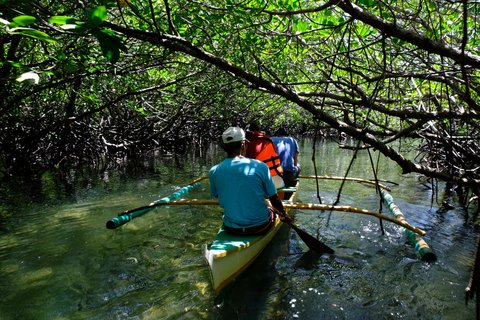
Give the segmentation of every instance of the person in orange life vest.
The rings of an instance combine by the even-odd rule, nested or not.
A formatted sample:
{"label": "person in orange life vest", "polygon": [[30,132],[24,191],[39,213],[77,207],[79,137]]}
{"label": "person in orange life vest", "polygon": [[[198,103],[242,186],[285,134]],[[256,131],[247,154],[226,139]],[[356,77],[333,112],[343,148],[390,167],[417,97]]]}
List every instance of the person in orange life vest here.
{"label": "person in orange life vest", "polygon": [[278,196],[267,165],[260,161],[244,157],[246,146],[245,132],[240,128],[236,127],[231,127],[224,131],[222,135],[223,147],[228,155],[224,160],[209,170],[210,190],[211,196],[218,198],[220,206],[224,209],[223,222],[223,228],[228,232],[239,235],[263,234],[273,226],[276,216],[272,208],[267,205],[266,198],[270,200],[271,205],[280,212],[281,216],[285,216],[285,211],[282,202]]}
{"label": "person in orange life vest", "polygon": [[255,123],[251,123],[246,127],[247,148],[245,154],[246,157],[263,161],[269,167],[272,178],[277,189],[285,186],[285,184],[282,177],[283,171],[279,157],[275,149],[275,147],[270,137],[261,132],[257,124]]}
{"label": "person in orange life vest", "polygon": [[291,187],[296,186],[298,176],[299,176],[301,169],[300,165],[298,161],[299,150],[298,143],[293,137],[289,136],[288,132],[284,127],[280,127],[271,138],[276,148],[278,154],[281,160],[281,164],[283,169],[283,179],[287,187]]}

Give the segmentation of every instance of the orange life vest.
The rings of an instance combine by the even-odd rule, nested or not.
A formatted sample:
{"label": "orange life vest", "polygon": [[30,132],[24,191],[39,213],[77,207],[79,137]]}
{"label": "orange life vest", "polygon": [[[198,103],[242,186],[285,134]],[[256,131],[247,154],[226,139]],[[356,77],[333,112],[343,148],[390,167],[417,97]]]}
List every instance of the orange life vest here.
{"label": "orange life vest", "polygon": [[283,172],[283,168],[281,166],[281,162],[274,145],[272,141],[269,137],[258,131],[248,132],[246,137],[249,142],[247,144],[246,157],[253,158],[263,162],[269,167],[271,176],[277,175],[282,176]]}

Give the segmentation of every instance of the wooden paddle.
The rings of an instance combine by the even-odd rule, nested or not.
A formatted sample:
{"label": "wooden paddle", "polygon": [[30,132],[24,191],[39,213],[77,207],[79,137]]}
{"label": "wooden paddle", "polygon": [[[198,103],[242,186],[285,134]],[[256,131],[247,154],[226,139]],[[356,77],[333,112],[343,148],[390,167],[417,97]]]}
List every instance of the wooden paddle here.
{"label": "wooden paddle", "polygon": [[293,223],[291,218],[287,214],[286,216],[282,218],[284,222],[288,224],[299,236],[310,249],[316,252],[321,254],[325,253],[332,254],[334,253],[334,250],[319,240],[298,227]]}

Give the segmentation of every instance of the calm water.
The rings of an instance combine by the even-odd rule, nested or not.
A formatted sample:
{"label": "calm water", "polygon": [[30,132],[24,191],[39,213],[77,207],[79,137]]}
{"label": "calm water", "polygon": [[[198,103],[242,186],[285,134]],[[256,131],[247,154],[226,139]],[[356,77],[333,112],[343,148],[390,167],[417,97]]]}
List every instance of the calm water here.
{"label": "calm water", "polygon": [[[424,238],[439,259],[432,263],[422,262],[399,227],[385,221],[383,236],[377,218],[357,214],[337,212],[299,211],[294,212],[296,224],[313,235],[320,234],[320,239],[336,250],[336,256],[309,257],[306,246],[287,228],[282,229],[275,241],[234,284],[222,299],[216,299],[212,294],[207,266],[202,255],[202,247],[213,237],[221,223],[219,208],[202,206],[161,208],[142,216],[115,230],[107,230],[104,223],[120,211],[146,205],[152,201],[171,194],[195,178],[206,175],[208,168],[222,158],[223,153],[213,150],[207,156],[176,161],[169,159],[158,160],[148,173],[126,175],[115,172],[100,179],[78,178],[69,186],[57,184],[52,177],[45,176],[40,187],[43,192],[33,193],[24,185],[1,186],[0,225],[0,319],[318,319],[475,319],[474,302],[465,305],[463,293],[469,279],[477,233],[465,221],[464,213],[458,208],[441,214],[434,194],[414,174],[403,176],[390,161],[380,158],[378,178],[399,183],[391,186],[394,200],[410,223],[429,232]],[[317,145],[317,169],[319,175],[343,176],[352,158],[352,151],[339,149],[336,144],[324,142]],[[356,183],[346,183],[339,204],[378,210],[379,200],[374,188]],[[373,178],[369,155],[364,151],[359,153],[351,169],[350,177]],[[318,202],[315,180],[302,180],[297,202]],[[301,159],[304,175],[314,174],[311,141],[301,141]],[[325,204],[335,202],[340,183],[321,180],[320,193]],[[192,191],[185,198],[208,198],[208,181]]]}

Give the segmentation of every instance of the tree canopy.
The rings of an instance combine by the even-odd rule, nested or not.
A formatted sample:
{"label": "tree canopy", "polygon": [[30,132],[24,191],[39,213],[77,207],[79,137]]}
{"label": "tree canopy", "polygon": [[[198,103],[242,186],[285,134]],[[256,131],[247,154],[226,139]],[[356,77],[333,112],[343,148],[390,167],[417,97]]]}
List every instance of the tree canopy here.
{"label": "tree canopy", "polygon": [[[265,1],[152,1],[125,0],[113,1],[18,1],[2,0],[0,7],[0,102],[0,140],[3,166],[6,173],[34,166],[45,167],[97,162],[111,154],[133,157],[147,151],[159,150],[181,152],[184,147],[203,144],[216,138],[227,125],[243,125],[255,119],[267,130],[286,123],[297,133],[312,132],[320,127],[348,135],[362,142],[361,148],[373,148],[398,163],[405,173],[416,172],[432,178],[456,182],[472,192],[472,200],[478,195],[480,183],[478,76],[480,56],[476,55],[480,39],[477,31],[478,3],[465,1],[421,0],[409,1],[337,0],[325,2],[289,0]],[[417,158],[411,159],[391,145],[394,141],[413,136],[422,142]]]}

